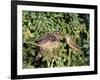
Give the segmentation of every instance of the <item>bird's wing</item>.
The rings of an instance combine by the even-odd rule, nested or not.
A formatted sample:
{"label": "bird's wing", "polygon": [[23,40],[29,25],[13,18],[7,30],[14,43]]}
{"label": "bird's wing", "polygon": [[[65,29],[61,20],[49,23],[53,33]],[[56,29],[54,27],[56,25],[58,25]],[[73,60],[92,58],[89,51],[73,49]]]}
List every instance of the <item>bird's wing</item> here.
{"label": "bird's wing", "polygon": [[50,33],[52,34],[49,33],[47,34],[46,34],[39,38],[37,41],[38,42],[47,43],[45,42],[52,41],[50,42],[55,41],[57,40],[54,34]]}
{"label": "bird's wing", "polygon": [[37,41],[38,42],[45,40],[47,40],[47,38],[48,34],[44,34],[44,35],[40,37]]}
{"label": "bird's wing", "polygon": [[79,48],[79,47],[76,42],[72,39],[70,38],[67,42],[69,46],[75,48]]}

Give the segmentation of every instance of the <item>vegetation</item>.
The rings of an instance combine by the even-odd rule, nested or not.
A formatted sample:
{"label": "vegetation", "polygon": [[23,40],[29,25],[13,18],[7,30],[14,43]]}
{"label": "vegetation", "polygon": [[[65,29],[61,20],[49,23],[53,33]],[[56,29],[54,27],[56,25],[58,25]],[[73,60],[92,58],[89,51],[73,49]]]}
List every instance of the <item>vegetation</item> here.
{"label": "vegetation", "polygon": [[[85,14],[71,13],[66,13],[48,12],[41,12],[27,11],[23,11],[22,14],[22,28],[23,34],[22,32],[23,40],[23,50],[22,48],[23,54],[22,52],[23,58],[23,68],[34,68],[41,67],[39,68],[52,67],[60,67],[77,66],[85,66],[89,65],[89,48],[90,48],[89,44],[90,40],[89,27],[89,14]],[[43,35],[47,32],[55,32],[53,31],[57,31],[61,32],[63,40],[62,38],[61,43],[61,47],[58,49],[54,49],[53,51],[49,51],[45,52],[41,61],[36,62],[35,58],[37,53],[37,46],[28,43],[36,43],[36,41],[39,37]],[[76,51],[70,48],[66,42],[65,42],[64,38],[68,33],[79,46],[80,47],[80,51]]]}

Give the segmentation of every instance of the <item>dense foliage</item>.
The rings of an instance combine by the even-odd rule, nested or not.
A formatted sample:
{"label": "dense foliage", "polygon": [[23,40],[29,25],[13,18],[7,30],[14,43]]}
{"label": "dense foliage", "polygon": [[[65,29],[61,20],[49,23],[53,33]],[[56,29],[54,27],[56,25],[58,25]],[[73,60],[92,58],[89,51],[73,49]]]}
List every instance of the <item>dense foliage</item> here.
{"label": "dense foliage", "polygon": [[[87,14],[69,13],[65,13],[49,12],[39,12],[27,11],[23,11],[22,14],[22,19],[23,43],[23,68],[28,68],[45,67],[52,67],[75,66],[85,66],[89,65],[89,43],[90,39],[89,28],[89,15]],[[44,54],[42,60],[37,62],[36,63],[35,59],[37,52],[37,46],[30,44],[31,43],[35,43],[38,38],[43,35],[47,32],[55,32],[53,31],[57,31],[61,32],[63,40],[62,38],[61,43],[61,47],[58,49],[54,49],[53,51],[49,51]],[[74,41],[76,41],[80,48],[80,50],[79,52],[72,49],[71,49],[65,41],[63,37],[67,35],[68,34],[72,37]]]}

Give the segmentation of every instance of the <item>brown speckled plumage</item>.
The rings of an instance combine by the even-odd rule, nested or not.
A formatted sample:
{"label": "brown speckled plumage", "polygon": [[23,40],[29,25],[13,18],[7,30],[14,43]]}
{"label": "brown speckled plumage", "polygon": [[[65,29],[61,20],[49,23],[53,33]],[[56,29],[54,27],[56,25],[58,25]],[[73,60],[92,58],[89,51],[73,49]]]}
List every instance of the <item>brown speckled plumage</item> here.
{"label": "brown speckled plumage", "polygon": [[79,51],[79,47],[75,41],[69,36],[66,36],[65,38],[67,43],[71,48],[77,50],[75,51]]}
{"label": "brown speckled plumage", "polygon": [[37,56],[38,58],[39,56],[38,55],[42,54],[43,52],[47,50],[51,50],[59,47],[60,45],[60,33],[58,32],[54,32],[52,33],[47,33],[40,37],[37,41],[38,46],[39,48],[39,52]]}

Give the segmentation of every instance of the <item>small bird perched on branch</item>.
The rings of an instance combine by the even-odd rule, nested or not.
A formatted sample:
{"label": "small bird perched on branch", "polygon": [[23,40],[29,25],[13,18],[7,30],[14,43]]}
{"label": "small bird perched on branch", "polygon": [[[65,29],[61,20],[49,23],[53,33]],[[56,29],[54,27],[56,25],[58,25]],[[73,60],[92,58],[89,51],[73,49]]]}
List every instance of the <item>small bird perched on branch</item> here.
{"label": "small bird perched on branch", "polygon": [[65,36],[66,41],[69,46],[73,49],[77,51],[79,51],[80,50],[78,45],[77,44],[71,37],[67,35],[68,36]]}

